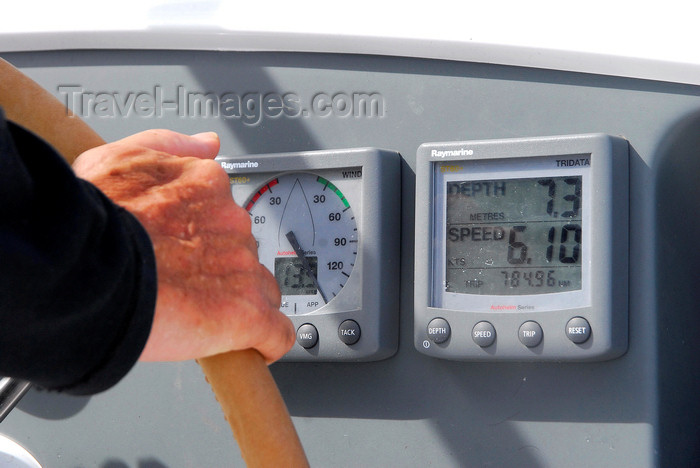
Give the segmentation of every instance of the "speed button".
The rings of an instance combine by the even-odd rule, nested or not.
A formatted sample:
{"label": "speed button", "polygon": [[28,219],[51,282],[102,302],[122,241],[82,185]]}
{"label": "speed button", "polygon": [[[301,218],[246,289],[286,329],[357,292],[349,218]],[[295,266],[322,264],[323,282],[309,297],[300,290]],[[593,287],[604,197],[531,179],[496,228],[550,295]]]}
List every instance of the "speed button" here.
{"label": "speed button", "polygon": [[473,327],[472,332],[472,338],[475,343],[482,348],[490,346],[495,342],[496,336],[496,331],[494,327],[490,322],[486,321],[480,321]]}

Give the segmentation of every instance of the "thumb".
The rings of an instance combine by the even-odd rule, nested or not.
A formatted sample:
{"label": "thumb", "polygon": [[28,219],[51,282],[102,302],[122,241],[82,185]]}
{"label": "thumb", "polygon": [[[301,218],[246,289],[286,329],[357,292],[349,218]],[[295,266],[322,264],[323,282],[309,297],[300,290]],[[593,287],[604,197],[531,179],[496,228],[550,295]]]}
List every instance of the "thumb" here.
{"label": "thumb", "polygon": [[118,142],[139,145],[153,150],[183,157],[194,157],[204,159],[213,159],[217,156],[220,146],[219,136],[214,132],[206,132],[193,135],[188,135],[164,129],[156,129],[141,132],[127,137]]}

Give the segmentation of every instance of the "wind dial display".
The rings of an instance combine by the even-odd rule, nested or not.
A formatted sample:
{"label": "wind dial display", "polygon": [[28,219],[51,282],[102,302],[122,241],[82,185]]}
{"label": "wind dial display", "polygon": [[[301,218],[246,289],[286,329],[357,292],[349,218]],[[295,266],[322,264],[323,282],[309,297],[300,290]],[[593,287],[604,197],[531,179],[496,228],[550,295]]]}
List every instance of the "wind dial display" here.
{"label": "wind dial display", "polygon": [[258,244],[259,259],[274,275],[279,285],[282,296],[281,310],[289,316],[310,313],[322,307],[334,299],[341,291],[350,277],[356,262],[359,242],[357,224],[349,201],[338,187],[325,178],[310,172],[289,172],[277,176],[260,187],[246,203],[245,207],[251,217],[253,234]]}

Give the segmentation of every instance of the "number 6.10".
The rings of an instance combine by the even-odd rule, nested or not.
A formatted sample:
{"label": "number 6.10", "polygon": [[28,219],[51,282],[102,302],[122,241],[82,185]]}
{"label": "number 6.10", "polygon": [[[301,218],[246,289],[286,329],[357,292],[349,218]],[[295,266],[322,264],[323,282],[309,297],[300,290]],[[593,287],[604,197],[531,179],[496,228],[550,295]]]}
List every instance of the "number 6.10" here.
{"label": "number 6.10", "polygon": [[[581,246],[581,226],[577,224],[567,224],[562,227],[559,239],[560,244],[558,258],[560,263],[571,264],[578,263],[580,258]],[[509,243],[508,247],[507,260],[509,264],[517,265],[527,263],[529,259],[527,258],[528,247],[525,243],[517,239],[518,235],[526,230],[527,226],[523,225],[516,225],[511,228],[509,232]],[[548,245],[546,250],[545,257],[547,262],[551,262],[554,255],[554,244],[556,236],[556,227],[551,227],[548,232]],[[573,246],[570,256],[567,244],[570,244],[573,239]],[[573,236],[569,235],[573,232]]]}

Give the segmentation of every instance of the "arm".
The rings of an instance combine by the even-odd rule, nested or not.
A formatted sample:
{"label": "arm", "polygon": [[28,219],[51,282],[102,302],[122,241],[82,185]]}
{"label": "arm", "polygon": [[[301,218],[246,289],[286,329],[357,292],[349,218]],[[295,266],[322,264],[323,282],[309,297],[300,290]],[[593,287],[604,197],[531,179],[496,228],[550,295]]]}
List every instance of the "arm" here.
{"label": "arm", "polygon": [[0,373],[28,380],[45,387],[77,393],[92,393],[106,389],[120,379],[137,359],[148,337],[156,297],[155,264],[151,242],[135,217],[112,203],[92,185],[75,177],[70,167],[52,148],[25,130],[5,121],[0,111],[0,226],[0,317],[3,325],[0,329]]}

